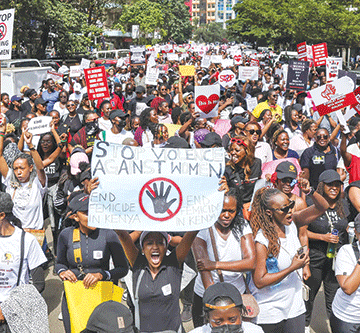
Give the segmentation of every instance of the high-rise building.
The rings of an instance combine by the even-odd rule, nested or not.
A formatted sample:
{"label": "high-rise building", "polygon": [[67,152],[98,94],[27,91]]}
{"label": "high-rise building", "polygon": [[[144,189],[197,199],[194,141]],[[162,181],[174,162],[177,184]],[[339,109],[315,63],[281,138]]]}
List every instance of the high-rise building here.
{"label": "high-rise building", "polygon": [[237,0],[217,0],[216,3],[216,17],[215,21],[221,23],[223,23],[223,27],[226,28],[226,21],[235,18],[235,13],[233,10],[233,6],[239,1]]}
{"label": "high-rise building", "polygon": [[216,0],[192,0],[192,20],[194,23],[194,19],[197,18],[198,24],[205,24],[213,22],[215,22]]}

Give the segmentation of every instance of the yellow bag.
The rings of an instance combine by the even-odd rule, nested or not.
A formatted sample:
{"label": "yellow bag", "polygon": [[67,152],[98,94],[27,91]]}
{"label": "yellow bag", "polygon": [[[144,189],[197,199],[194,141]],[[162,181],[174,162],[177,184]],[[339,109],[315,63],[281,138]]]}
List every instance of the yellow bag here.
{"label": "yellow bag", "polygon": [[94,286],[86,290],[81,280],[74,283],[65,280],[64,284],[65,292],[70,316],[71,328],[71,333],[78,333],[85,329],[88,319],[95,308],[100,304],[109,300],[121,302],[123,293],[123,289],[115,285],[110,281],[100,281]]}

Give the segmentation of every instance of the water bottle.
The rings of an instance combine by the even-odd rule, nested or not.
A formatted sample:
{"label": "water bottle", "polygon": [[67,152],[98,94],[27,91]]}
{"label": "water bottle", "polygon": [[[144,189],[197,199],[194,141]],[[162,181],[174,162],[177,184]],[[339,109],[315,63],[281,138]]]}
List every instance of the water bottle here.
{"label": "water bottle", "polygon": [[352,244],[355,237],[355,231],[354,222],[349,222],[348,225],[348,230],[349,244]]}
{"label": "water bottle", "polygon": [[[266,260],[266,265],[268,273],[275,273],[279,272],[278,264],[278,260],[271,254],[270,253],[268,257]],[[281,282],[278,283],[269,287],[272,289],[273,289],[280,285]]]}
{"label": "water bottle", "polygon": [[[327,251],[326,256],[329,258],[335,258],[336,249],[336,245],[338,244],[332,243],[328,243]],[[336,236],[338,235],[338,231],[337,229],[333,229],[331,232],[332,234]]]}

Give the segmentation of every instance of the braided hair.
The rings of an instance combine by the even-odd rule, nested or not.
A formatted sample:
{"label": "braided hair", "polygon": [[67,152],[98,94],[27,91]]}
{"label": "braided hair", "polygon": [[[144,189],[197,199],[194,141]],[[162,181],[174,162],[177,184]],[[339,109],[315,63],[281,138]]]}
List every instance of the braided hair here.
{"label": "braided hair", "polygon": [[275,188],[269,188],[265,187],[258,190],[255,195],[252,206],[252,212],[251,216],[250,223],[254,236],[255,237],[260,228],[264,235],[269,241],[268,248],[268,255],[271,254],[275,257],[277,257],[279,253],[280,249],[280,243],[279,239],[278,234],[275,227],[275,223],[271,217],[266,213],[266,210],[271,208],[271,202],[273,198],[277,195],[282,194],[282,192]]}
{"label": "braided hair", "polygon": [[[344,193],[341,191],[339,191],[339,193],[336,198],[335,210],[339,217],[342,218],[346,218],[346,215],[344,209],[344,205],[343,201]],[[326,199],[324,188],[325,184],[324,182],[319,182],[316,192],[317,192]]]}

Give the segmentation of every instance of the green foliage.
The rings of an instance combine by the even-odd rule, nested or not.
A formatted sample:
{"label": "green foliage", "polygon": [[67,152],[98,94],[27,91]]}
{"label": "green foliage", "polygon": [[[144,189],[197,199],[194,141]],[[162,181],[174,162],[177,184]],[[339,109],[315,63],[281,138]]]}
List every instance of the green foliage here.
{"label": "green foliage", "polygon": [[327,42],[331,47],[348,46],[353,47],[359,45],[360,30],[357,28],[360,23],[360,17],[358,10],[352,11],[348,10],[351,4],[353,8],[360,8],[359,1],[333,0],[331,2],[320,0],[280,0],[275,3],[271,0],[264,0],[258,1],[248,0],[244,0],[235,5],[234,9],[237,15],[236,19],[228,21],[228,28],[230,35],[239,40],[247,39],[251,41],[256,40],[264,40],[269,44],[283,44],[289,46],[295,46],[298,42],[306,41],[311,44],[315,44],[321,42]]}
{"label": "green foliage", "polygon": [[193,37],[194,41],[199,42],[209,43],[220,42],[228,42],[227,37],[228,35],[227,30],[223,29],[222,24],[223,23],[217,23],[213,22],[205,25],[201,25],[194,31],[194,35]]}

